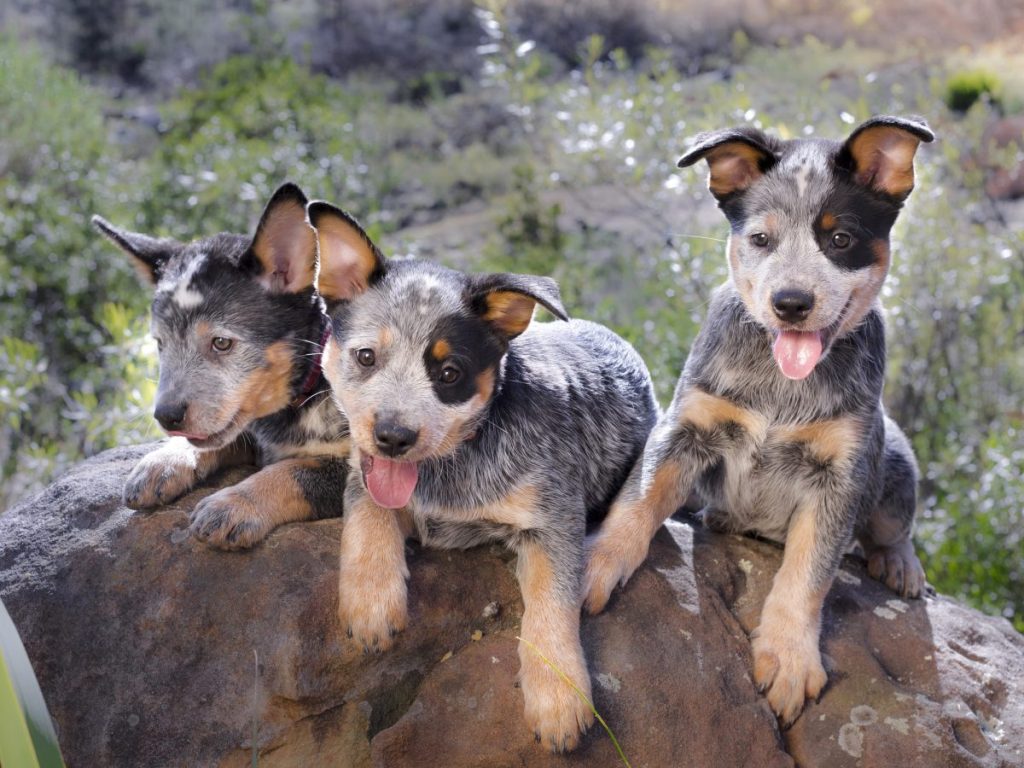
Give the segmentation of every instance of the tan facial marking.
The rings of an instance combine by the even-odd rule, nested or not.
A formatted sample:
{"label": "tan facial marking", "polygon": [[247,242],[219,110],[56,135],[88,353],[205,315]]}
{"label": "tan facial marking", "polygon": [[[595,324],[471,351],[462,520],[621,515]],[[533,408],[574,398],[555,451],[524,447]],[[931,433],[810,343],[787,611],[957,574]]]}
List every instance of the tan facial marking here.
{"label": "tan facial marking", "polygon": [[451,353],[451,348],[447,340],[441,339],[436,341],[431,350],[431,353],[435,360],[441,361],[445,360]]}
{"label": "tan facial marking", "polygon": [[481,372],[476,379],[477,391],[477,395],[483,403],[489,401],[493,393],[494,389],[496,375],[493,369],[488,368]]}
{"label": "tan facial marking", "polygon": [[822,215],[820,222],[822,228],[829,230],[833,229],[837,223],[836,217],[831,212],[827,212]]}
{"label": "tan facial marking", "polygon": [[265,352],[266,364],[249,375],[238,389],[234,400],[237,410],[243,411],[252,418],[258,418],[275,412],[285,407],[291,400],[292,352],[288,343],[283,340],[269,346]]}

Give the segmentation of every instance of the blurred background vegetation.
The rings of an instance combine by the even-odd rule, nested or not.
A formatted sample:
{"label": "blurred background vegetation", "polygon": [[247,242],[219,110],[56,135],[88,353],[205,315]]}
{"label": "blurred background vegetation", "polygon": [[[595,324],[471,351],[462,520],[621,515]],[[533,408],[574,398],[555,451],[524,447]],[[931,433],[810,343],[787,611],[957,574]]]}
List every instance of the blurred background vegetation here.
{"label": "blurred background vegetation", "polygon": [[72,463],[109,446],[157,437],[149,413],[155,378],[155,348],[146,334],[148,296],[125,261],[87,225],[93,212],[138,230],[185,239],[222,230],[249,232],[270,191],[286,178],[355,212],[390,253],[420,255],[464,268],[533,271],[557,277],[573,314],[607,323],[633,342],[649,364],[666,404],[713,287],[724,279],[726,225],[706,193],[703,173],[674,168],[687,137],[702,130],[746,122],[780,134],[841,136],[873,113],[925,114],[941,139],[919,152],[919,185],[895,231],[893,272],[885,288],[890,346],[887,405],[912,438],[925,476],[918,536],[931,583],[1024,628],[1024,352],[1024,11],[1019,2],[748,0],[579,0],[562,4],[531,0],[293,0],[269,3],[258,0],[1,0],[0,13],[0,509],[22,500]]}

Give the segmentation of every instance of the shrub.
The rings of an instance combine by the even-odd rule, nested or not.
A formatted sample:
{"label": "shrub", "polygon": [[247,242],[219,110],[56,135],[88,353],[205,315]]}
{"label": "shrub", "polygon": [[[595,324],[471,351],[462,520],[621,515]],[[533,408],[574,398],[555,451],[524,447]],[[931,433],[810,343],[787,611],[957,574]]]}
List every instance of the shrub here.
{"label": "shrub", "polygon": [[948,78],[945,87],[944,99],[947,106],[957,112],[965,112],[984,96],[996,104],[1000,101],[1002,86],[1000,79],[993,73],[986,70],[967,70],[955,73]]}

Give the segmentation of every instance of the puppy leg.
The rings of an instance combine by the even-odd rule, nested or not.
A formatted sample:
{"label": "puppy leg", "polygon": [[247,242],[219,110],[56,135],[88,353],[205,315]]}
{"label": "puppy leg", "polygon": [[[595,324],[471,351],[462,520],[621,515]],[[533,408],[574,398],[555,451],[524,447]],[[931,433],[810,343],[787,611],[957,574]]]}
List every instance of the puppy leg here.
{"label": "puppy leg", "polygon": [[369,497],[355,478],[350,477],[341,542],[339,582],[339,615],[341,626],[349,637],[367,653],[384,651],[391,647],[394,636],[407,625],[407,581],[409,573],[405,559],[404,543],[412,528],[411,518],[404,512],[380,508]]}
{"label": "puppy leg", "polygon": [[755,682],[766,694],[769,704],[785,725],[791,723],[802,710],[806,698],[817,698],[827,680],[819,649],[821,613],[823,601],[832,583],[845,535],[835,513],[822,505],[808,504],[799,509],[792,518],[786,539],[783,561],[762,609],[760,624],[751,637]]}
{"label": "puppy leg", "polygon": [[925,573],[915,552],[912,537],[913,522],[916,508],[917,467],[909,443],[893,422],[886,418],[886,438],[883,462],[884,481],[881,499],[858,529],[857,535],[867,557],[869,574],[903,597],[916,598],[920,596],[926,583]]}
{"label": "puppy leg", "polygon": [[126,506],[137,511],[167,504],[182,496],[219,468],[244,463],[253,459],[252,454],[238,441],[219,449],[201,451],[195,448],[183,437],[171,437],[165,444],[151,452],[138,462],[129,475],[123,491],[123,499]]}
{"label": "puppy leg", "polygon": [[697,479],[731,448],[746,440],[761,440],[767,428],[766,420],[758,414],[743,409],[724,399],[693,389],[680,395],[652,433],[643,452],[598,532],[588,544],[589,554],[583,585],[584,603],[589,613],[596,614],[603,610],[616,584],[624,584],[646,557],[651,539],[664,520],[682,505]]}
{"label": "puppy leg", "polygon": [[[519,546],[517,572],[525,605],[519,649],[521,685],[525,702],[525,720],[538,740],[555,752],[569,751],[576,747],[581,736],[593,722],[593,712],[561,675],[566,675],[589,699],[591,695],[590,679],[579,636],[579,609],[577,600],[582,554],[578,544],[566,539],[543,538],[535,534]],[[538,651],[558,670],[553,669],[539,656]]]}
{"label": "puppy leg", "polygon": [[333,456],[283,460],[265,467],[240,483],[217,492],[202,500],[192,511],[190,531],[196,538],[221,549],[248,548],[261,541],[276,527],[283,524],[340,514],[348,468],[345,461]]}

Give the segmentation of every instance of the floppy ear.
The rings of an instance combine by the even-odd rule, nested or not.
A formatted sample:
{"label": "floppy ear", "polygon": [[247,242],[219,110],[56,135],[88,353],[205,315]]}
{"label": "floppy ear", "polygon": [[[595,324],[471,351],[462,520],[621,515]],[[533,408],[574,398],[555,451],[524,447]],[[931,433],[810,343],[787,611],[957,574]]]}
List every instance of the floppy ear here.
{"label": "floppy ear", "polygon": [[734,128],[698,134],[694,139],[691,147],[678,162],[678,167],[688,167],[705,158],[710,168],[709,189],[719,201],[748,188],[776,163],[777,141],[758,130],[749,128]]}
{"label": "floppy ear", "polygon": [[383,255],[354,217],[329,203],[322,201],[313,201],[307,207],[307,219],[314,229],[319,257],[318,291],[324,298],[335,300],[348,300],[366,291],[373,279],[383,271],[385,263]]}
{"label": "floppy ear", "polygon": [[154,285],[160,278],[163,270],[167,263],[182,246],[179,242],[169,238],[156,238],[143,234],[120,229],[114,226],[97,214],[90,219],[93,226],[132,258],[133,264],[140,276],[147,284]]}
{"label": "floppy ear", "polygon": [[908,196],[914,185],[913,159],[920,143],[933,141],[935,136],[922,118],[904,118],[888,116],[878,116],[870,119],[856,128],[847,140],[840,151],[837,161],[839,165],[850,170],[858,184],[902,200]]}
{"label": "floppy ear", "polygon": [[250,248],[261,268],[257,280],[270,292],[296,293],[312,286],[315,281],[316,259],[316,247],[315,236],[306,221],[305,209],[307,198],[299,187],[292,183],[285,183],[276,190],[264,209]]}
{"label": "floppy ear", "polygon": [[474,311],[506,338],[510,340],[524,332],[531,322],[535,306],[538,302],[559,319],[567,322],[569,318],[562,304],[558,285],[552,278],[528,275],[495,273],[473,277],[471,282],[469,302]]}

